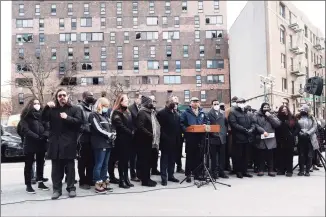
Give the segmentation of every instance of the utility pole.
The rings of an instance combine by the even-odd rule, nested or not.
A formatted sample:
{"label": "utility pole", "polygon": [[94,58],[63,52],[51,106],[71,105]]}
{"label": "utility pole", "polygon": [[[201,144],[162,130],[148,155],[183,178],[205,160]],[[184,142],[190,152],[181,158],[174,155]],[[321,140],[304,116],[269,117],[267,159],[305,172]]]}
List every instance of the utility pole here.
{"label": "utility pole", "polygon": [[[272,89],[275,84],[275,77],[271,76],[272,75],[265,76],[259,75],[260,77],[260,81],[261,81],[260,85],[261,89],[263,86],[264,90],[264,102],[268,102],[269,101],[267,95],[267,89],[273,90]],[[272,98],[272,93],[271,96]]]}

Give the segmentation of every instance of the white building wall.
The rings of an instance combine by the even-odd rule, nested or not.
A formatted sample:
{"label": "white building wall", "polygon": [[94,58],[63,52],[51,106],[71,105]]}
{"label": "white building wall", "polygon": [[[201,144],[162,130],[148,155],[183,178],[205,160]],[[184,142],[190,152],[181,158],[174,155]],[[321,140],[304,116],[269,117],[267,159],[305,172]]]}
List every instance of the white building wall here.
{"label": "white building wall", "polygon": [[[229,43],[230,67],[230,77],[231,97],[235,96],[247,99],[256,97],[264,93],[264,89],[260,87],[260,79],[259,75],[267,76],[267,63],[265,23],[265,5],[264,1],[253,2],[249,0],[241,13],[230,29],[229,36],[230,34]],[[258,109],[263,101],[263,97],[261,97],[247,102],[254,108]]]}

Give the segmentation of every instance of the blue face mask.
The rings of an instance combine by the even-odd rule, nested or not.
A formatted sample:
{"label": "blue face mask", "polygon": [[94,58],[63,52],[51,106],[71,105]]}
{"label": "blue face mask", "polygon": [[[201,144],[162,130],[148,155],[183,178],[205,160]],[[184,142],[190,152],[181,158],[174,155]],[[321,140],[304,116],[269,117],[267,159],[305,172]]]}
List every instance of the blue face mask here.
{"label": "blue face mask", "polygon": [[108,108],[107,107],[103,107],[102,110],[102,114],[107,113],[108,112]]}

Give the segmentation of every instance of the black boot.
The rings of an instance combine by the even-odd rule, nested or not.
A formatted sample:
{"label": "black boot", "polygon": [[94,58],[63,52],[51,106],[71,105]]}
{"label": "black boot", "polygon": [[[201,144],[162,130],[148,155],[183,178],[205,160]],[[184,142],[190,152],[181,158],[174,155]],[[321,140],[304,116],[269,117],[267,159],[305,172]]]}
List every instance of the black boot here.
{"label": "black boot", "polygon": [[114,176],[110,176],[110,183],[113,184],[119,184],[120,183],[119,179],[118,179]]}
{"label": "black boot", "polygon": [[128,189],[130,188],[123,179],[120,179],[119,183],[119,187],[121,188]]}

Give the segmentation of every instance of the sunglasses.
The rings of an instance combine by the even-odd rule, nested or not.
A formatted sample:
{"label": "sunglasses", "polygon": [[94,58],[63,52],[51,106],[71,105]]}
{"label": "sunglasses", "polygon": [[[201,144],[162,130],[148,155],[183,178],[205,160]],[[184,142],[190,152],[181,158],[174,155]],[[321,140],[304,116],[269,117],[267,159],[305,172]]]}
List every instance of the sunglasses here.
{"label": "sunglasses", "polygon": [[68,96],[65,94],[60,94],[59,93],[58,98],[64,98]]}

